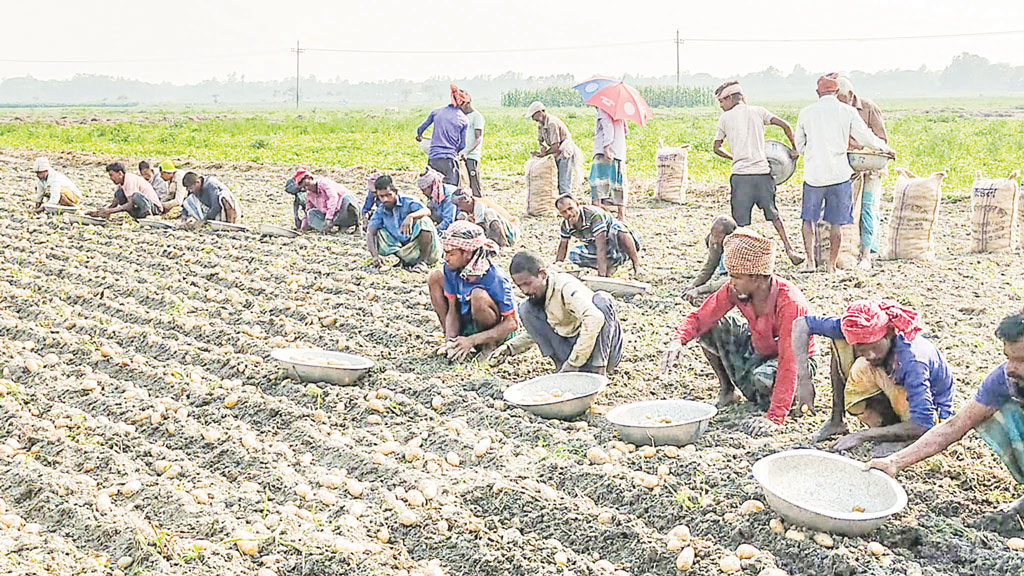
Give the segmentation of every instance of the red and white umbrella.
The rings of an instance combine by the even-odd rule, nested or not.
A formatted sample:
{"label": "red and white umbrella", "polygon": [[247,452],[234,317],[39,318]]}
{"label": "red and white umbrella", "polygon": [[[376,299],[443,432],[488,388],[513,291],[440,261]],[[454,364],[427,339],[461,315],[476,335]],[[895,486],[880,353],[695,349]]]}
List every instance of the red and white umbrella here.
{"label": "red and white umbrella", "polygon": [[620,81],[606,86],[597,91],[585,101],[586,105],[594,106],[606,112],[614,120],[630,120],[642,126],[654,116],[644,97],[635,89]]}

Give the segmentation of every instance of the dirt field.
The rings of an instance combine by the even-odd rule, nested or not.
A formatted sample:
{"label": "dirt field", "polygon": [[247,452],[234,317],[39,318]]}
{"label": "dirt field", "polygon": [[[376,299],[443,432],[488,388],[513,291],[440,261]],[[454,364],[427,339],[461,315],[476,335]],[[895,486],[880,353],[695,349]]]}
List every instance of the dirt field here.
{"label": "dirt field", "polygon": [[[679,523],[689,526],[696,555],[693,574],[719,574],[719,559],[747,542],[761,551],[742,565],[746,575],[774,566],[793,574],[1016,574],[1024,572],[1024,553],[1009,551],[1005,538],[1024,534],[1024,524],[996,526],[987,513],[1022,494],[1019,487],[977,436],[901,475],[910,505],[869,539],[836,537],[833,549],[770,532],[771,510],[737,515],[743,501],[764,498],[748,471],[755,460],[782,449],[806,445],[825,418],[831,397],[820,369],[816,415],[789,422],[774,438],[754,439],[739,431],[739,422],[757,413],[745,403],[722,410],[696,446],[647,458],[635,451],[606,466],[588,464],[586,449],[616,441],[615,431],[597,412],[573,423],[541,420],[501,402],[506,385],[551,371],[536,350],[494,370],[473,363],[453,367],[429,354],[441,339],[422,274],[372,270],[360,236],[263,239],[254,234],[149,231],[126,221],[100,229],[26,212],[34,183],[30,152],[8,152],[0,161],[0,442],[0,494],[13,529],[0,529],[0,574],[278,574],[671,575],[677,554],[666,549],[666,533]],[[839,280],[797,274],[787,262],[779,273],[795,278],[819,313],[837,313],[856,296],[896,297],[922,312],[932,338],[956,369],[959,408],[1003,355],[993,332],[997,321],[1024,302],[1024,267],[1018,255],[969,255],[969,201],[943,205],[936,263],[884,262],[873,272],[848,275]],[[678,297],[704,259],[703,240],[710,217],[727,209],[725,186],[696,185],[687,204],[678,206],[650,201],[650,184],[640,182],[629,220],[639,233],[654,291],[618,307],[628,338],[625,358],[595,412],[629,401],[672,396],[713,401],[715,377],[693,345],[680,369],[665,378],[657,373],[660,354],[676,325],[693,308]],[[375,359],[378,368],[354,387],[311,386],[288,380],[270,358],[272,349],[299,344],[354,352]],[[246,203],[244,223],[290,224],[290,198],[282,189],[290,170],[247,165],[199,166],[221,177]],[[113,159],[51,154],[52,163],[90,189],[87,203],[105,203],[112,187],[101,167]],[[523,245],[553,256],[557,242],[556,221],[527,219]],[[486,182],[487,191],[518,214],[526,207],[520,179]],[[792,241],[798,242],[798,192],[792,185],[779,194]],[[354,188],[362,181],[362,169],[326,171]],[[888,548],[879,558],[866,551],[871,539]],[[368,397],[377,396],[384,413],[371,411]],[[491,441],[486,454],[473,456],[483,438]],[[408,191],[414,177],[404,173],[398,180]],[[659,485],[649,490],[636,481],[653,478]],[[865,460],[867,446],[851,454]]]}

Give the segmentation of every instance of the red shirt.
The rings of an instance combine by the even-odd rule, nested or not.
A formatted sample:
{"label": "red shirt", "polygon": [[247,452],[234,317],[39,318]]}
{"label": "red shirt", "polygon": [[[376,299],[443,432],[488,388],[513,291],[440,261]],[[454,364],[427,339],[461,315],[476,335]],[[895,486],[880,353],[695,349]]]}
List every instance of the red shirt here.
{"label": "red shirt", "polygon": [[[791,343],[793,321],[808,314],[808,302],[797,286],[782,278],[773,277],[769,300],[774,313],[757,318],[752,302],[741,302],[732,295],[729,281],[708,298],[700,308],[688,315],[676,332],[676,336],[685,344],[707,332],[734,307],[738,308],[749,324],[752,345],[755,351],[764,357],[778,357],[778,368],[770,407],[765,417],[780,425],[791,409],[797,383],[797,371]],[[811,338],[808,345],[808,353],[813,354],[814,342]]]}

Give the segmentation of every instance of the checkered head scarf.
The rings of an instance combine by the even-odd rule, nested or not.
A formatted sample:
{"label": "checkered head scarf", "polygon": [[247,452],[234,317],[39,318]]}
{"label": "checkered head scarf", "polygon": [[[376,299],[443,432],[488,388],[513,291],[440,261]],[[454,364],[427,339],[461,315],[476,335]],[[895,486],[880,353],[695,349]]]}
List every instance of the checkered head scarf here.
{"label": "checkered head scarf", "polygon": [[499,248],[495,242],[486,237],[484,230],[480,226],[465,220],[457,220],[451,224],[443,234],[442,243],[443,250],[447,252],[456,249],[460,249],[474,252],[471,260],[459,273],[464,278],[485,276],[491,265],[491,258],[497,256]]}
{"label": "checkered head scarf", "polygon": [[923,329],[918,313],[889,300],[858,300],[850,305],[841,317],[841,327],[845,340],[851,345],[877,342],[886,336],[890,327],[894,329],[895,333],[902,336],[908,341],[912,341]]}
{"label": "checkered head scarf", "polygon": [[417,186],[426,193],[430,199],[437,204],[441,204],[446,199],[443,183],[443,177],[441,173],[429,167],[417,179]]}
{"label": "checkered head scarf", "polygon": [[745,227],[739,227],[724,240],[723,264],[729,274],[773,275],[774,271],[776,248],[774,242],[762,236],[752,229]]}

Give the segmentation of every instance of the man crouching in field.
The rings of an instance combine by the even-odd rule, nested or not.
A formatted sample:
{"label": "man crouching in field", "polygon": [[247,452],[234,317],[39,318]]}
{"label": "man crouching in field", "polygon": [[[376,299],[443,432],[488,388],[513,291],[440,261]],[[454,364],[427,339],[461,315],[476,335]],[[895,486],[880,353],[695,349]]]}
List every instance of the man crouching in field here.
{"label": "man crouching in field", "polygon": [[189,229],[193,229],[203,225],[210,221],[216,221],[234,224],[241,218],[241,207],[236,197],[232,191],[215,177],[211,176],[200,176],[194,172],[187,172],[183,177],[182,181],[189,194],[183,202],[182,217],[190,220],[182,227]]}
{"label": "man crouching in field", "polygon": [[133,218],[137,220],[146,218],[147,216],[160,214],[164,209],[157,194],[150,183],[140,176],[133,173],[127,173],[123,164],[119,162],[114,162],[105,167],[112,182],[117,185],[112,202],[107,207],[87,213],[90,216],[106,218],[113,214],[120,212],[126,212]]}
{"label": "man crouching in field", "polygon": [[[881,470],[892,476],[912,465],[939,453],[961,439],[973,428],[1004,463],[1015,480],[1020,484],[1024,484],[1024,376],[1024,311],[1003,319],[995,333],[1002,342],[1007,361],[990,372],[969,404],[956,415],[932,428],[911,445],[888,457],[869,461],[865,467]],[[1024,497],[1005,507],[1002,511],[1015,520],[1017,515],[1024,515]]]}
{"label": "man crouching in field", "polygon": [[442,243],[445,261],[442,269],[432,271],[427,281],[431,302],[441,326],[446,341],[437,352],[453,361],[464,361],[476,347],[485,356],[516,331],[518,325],[511,281],[505,273],[490,261],[498,252],[497,244],[488,238],[482,228],[464,219],[453,223],[444,235]]}
{"label": "man crouching in field", "polygon": [[382,175],[375,181],[375,188],[380,205],[370,218],[367,229],[367,248],[371,255],[373,265],[381,268],[384,264],[383,256],[396,255],[402,264],[420,271],[426,271],[426,267],[437,262],[441,248],[440,242],[429,209],[413,197],[399,193],[389,175]]}

